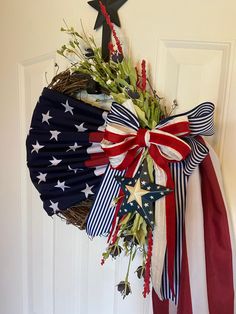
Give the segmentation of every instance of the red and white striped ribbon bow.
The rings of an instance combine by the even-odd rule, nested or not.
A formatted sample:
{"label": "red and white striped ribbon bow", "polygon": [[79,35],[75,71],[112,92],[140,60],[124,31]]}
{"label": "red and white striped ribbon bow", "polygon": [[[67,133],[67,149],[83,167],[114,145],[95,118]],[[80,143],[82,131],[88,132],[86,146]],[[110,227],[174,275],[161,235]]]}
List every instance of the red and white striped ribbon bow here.
{"label": "red and white striped ribbon bow", "polygon": [[[155,168],[164,174],[164,184],[168,187],[174,189],[174,184],[171,175],[169,165],[170,162],[178,162],[185,159],[191,151],[190,147],[181,137],[190,134],[188,118],[185,116],[180,116],[168,121],[164,124],[160,124],[156,128],[151,130],[140,128],[136,131],[132,128],[126,126],[114,123],[108,124],[105,131],[104,138],[101,144],[103,149],[107,155],[111,165],[114,169],[123,170],[131,168],[134,169],[133,164],[138,161],[146,149],[147,149],[154,162]],[[173,271],[174,267],[176,222],[175,197],[174,192],[166,195],[166,219],[167,229],[166,234],[168,253],[168,268],[169,278],[172,290],[173,292]]]}
{"label": "red and white striped ribbon bow", "polygon": [[102,143],[101,144],[103,149],[109,158],[111,165],[114,169],[123,170],[130,166],[137,155],[142,153],[146,147],[148,149],[150,154],[157,165],[161,167],[163,160],[169,162],[180,161],[186,158],[186,157],[190,152],[190,148],[188,144],[179,137],[185,136],[190,133],[188,120],[186,116],[177,117],[167,122],[166,124],[158,126],[154,130],[143,129],[141,128],[137,131],[124,125],[121,125],[113,123],[107,125]]}

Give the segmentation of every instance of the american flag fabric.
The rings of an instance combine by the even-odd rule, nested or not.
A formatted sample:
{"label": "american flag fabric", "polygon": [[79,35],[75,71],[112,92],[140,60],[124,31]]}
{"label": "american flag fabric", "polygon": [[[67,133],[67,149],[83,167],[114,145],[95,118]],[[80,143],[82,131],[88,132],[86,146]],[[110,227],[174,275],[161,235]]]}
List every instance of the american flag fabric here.
{"label": "american flag fabric", "polygon": [[45,88],[41,95],[33,113],[29,134],[26,141],[27,153],[27,164],[30,171],[31,180],[38,191],[43,202],[43,207],[50,216],[61,210],[65,210],[70,207],[78,204],[82,201],[89,198],[94,199],[98,190],[102,178],[107,166],[108,160],[101,148],[100,143],[102,139],[107,115],[107,111],[101,109],[53,90]]}

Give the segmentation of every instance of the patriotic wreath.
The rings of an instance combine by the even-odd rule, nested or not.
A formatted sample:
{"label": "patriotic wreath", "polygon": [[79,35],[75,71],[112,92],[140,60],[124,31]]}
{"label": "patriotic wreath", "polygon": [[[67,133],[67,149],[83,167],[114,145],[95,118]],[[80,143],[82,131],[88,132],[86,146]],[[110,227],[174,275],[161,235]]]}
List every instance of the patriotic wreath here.
{"label": "patriotic wreath", "polygon": [[154,89],[147,75],[145,59],[141,63],[141,67],[133,65],[131,60],[124,55],[122,46],[105,6],[99,0],[100,10],[114,38],[109,44],[109,58],[104,60],[100,47],[97,47],[95,40],[84,31],[80,34],[72,27],[65,26],[61,30],[70,36],[70,41],[57,52],[71,62],[71,68],[55,76],[49,86],[43,90],[33,114],[31,126],[27,141],[27,160],[32,181],[39,192],[45,209],[50,216],[56,214],[83,230],[91,237],[102,235],[108,236],[108,246],[102,257],[102,264],[110,257],[115,258],[123,252],[129,257],[127,276],[116,286],[124,297],[131,293],[129,278],[130,265],[137,252],[141,252],[143,260],[137,271],[138,278],[144,278],[144,298],[150,291],[150,277],[160,299],[170,298],[174,300],[178,297],[179,278],[181,263],[183,221],[185,202],[186,183],[192,172],[209,152],[201,136],[208,136],[214,133],[213,120],[214,104],[207,102],[199,105],[191,111],[178,115],[172,115],[176,102],[168,112],[163,100]]}

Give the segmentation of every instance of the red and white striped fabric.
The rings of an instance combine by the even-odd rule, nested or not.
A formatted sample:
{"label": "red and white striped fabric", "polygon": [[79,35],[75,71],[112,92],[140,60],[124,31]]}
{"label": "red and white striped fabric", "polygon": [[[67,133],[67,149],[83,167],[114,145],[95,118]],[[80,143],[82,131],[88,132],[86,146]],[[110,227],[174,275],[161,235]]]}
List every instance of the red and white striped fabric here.
{"label": "red and white striped fabric", "polygon": [[209,147],[210,153],[194,171],[188,181],[186,201],[185,230],[183,238],[182,269],[181,273],[179,298],[177,306],[167,300],[161,302],[153,289],[153,314],[234,314],[234,290],[232,256],[232,250],[227,212],[227,208],[224,198],[221,182],[219,162],[213,150]]}

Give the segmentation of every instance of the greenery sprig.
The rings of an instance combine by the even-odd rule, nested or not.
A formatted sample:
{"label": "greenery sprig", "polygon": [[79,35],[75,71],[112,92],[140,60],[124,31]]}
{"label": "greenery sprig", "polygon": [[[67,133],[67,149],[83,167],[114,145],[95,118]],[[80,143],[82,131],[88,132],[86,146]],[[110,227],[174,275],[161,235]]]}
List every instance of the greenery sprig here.
{"label": "greenery sprig", "polygon": [[142,61],[142,74],[139,74],[137,67],[134,67],[132,61],[124,56],[120,57],[120,54],[116,51],[112,49],[110,59],[107,63],[102,59],[101,48],[96,46],[94,38],[86,34],[82,27],[83,31],[80,35],[73,27],[69,27],[65,22],[65,27],[61,27],[61,31],[66,33],[70,38],[67,44],[64,44],[58,52],[61,55],[67,59],[71,64],[71,71],[90,75],[103,89],[107,94],[111,95],[116,102],[121,103],[125,102],[128,99],[132,99],[133,102],[142,127],[154,128],[156,125],[167,113],[162,108],[161,102],[163,100],[158,96],[156,92],[152,87],[150,81],[146,76],[146,65],[145,61]]}

